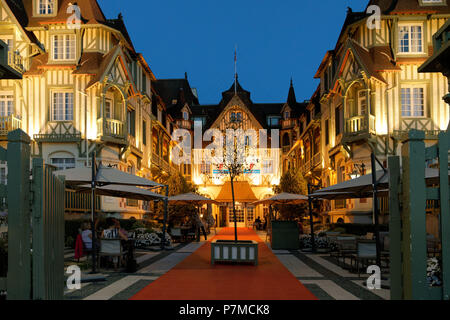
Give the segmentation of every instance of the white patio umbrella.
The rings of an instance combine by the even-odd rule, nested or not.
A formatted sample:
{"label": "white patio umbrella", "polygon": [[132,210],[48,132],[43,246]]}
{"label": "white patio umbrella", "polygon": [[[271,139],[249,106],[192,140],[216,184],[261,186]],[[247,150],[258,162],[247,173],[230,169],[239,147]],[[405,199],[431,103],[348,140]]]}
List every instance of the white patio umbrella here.
{"label": "white patio umbrella", "polygon": [[278,204],[285,205],[294,205],[298,204],[305,203],[308,201],[308,197],[303,195],[297,194],[286,193],[282,193],[276,195],[269,198],[254,202],[252,205],[258,205],[267,204],[274,205]]}
{"label": "white patio umbrella", "polygon": [[168,199],[169,204],[174,205],[187,205],[191,204],[197,206],[207,204],[217,204],[218,202],[209,198],[193,193],[189,193],[185,194],[182,194],[170,197]]}
{"label": "white patio umbrella", "polygon": [[[312,194],[311,196],[315,198],[327,199],[331,200],[338,199],[367,198],[372,197],[373,193],[372,174],[368,174],[355,179],[350,180],[325,188],[319,190]],[[385,195],[388,194],[389,182],[389,177],[388,170],[385,174],[383,170],[377,171],[377,177],[379,181],[377,190],[379,194]],[[428,186],[439,183],[439,169],[427,168],[425,171],[426,182]]]}
{"label": "white patio umbrella", "polygon": [[[156,193],[150,191],[145,189],[132,186],[124,185],[105,185],[107,186],[97,187],[96,190],[96,194],[99,195],[105,196],[122,198],[140,200],[147,201],[162,200],[166,199],[166,197]],[[91,185],[84,185],[77,187],[76,191],[83,193],[91,192]]]}
{"label": "white patio umbrella", "polygon": [[[96,183],[98,186],[113,185],[122,185],[146,187],[164,187],[164,185],[159,184],[150,180],[127,173],[114,168],[107,167],[100,165],[96,171]],[[65,176],[65,181],[67,186],[74,187],[81,185],[91,184],[92,180],[92,168],[86,167],[82,167],[67,170],[55,171],[53,175],[61,176]]]}

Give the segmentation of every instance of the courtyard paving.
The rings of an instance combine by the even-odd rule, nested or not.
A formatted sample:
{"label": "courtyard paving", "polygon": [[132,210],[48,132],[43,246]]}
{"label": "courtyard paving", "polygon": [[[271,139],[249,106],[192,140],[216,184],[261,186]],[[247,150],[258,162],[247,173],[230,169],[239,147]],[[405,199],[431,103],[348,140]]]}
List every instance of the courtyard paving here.
{"label": "courtyard paving", "polygon": [[[155,285],[156,280],[162,281],[171,270],[180,269],[190,265],[182,262],[193,258],[192,254],[208,244],[204,241],[174,245],[173,250],[160,252],[137,250],[136,254],[139,267],[136,273],[131,274],[127,273],[101,270],[107,281],[88,283],[82,283],[81,290],[66,290],[64,299],[73,300],[127,300]],[[309,254],[298,251],[276,250],[271,250],[280,263],[310,292],[320,300],[388,300],[390,296],[390,291],[385,289],[377,290],[368,290],[364,283],[367,276],[362,274],[360,278],[335,264],[328,254]],[[257,232],[261,242],[265,242],[267,235],[263,232]],[[210,241],[215,235],[214,230],[207,240]],[[71,259],[69,252],[66,257],[69,264]],[[302,300],[301,296],[293,299]],[[271,275],[276,278],[277,274]],[[270,244],[266,244],[270,249]]]}

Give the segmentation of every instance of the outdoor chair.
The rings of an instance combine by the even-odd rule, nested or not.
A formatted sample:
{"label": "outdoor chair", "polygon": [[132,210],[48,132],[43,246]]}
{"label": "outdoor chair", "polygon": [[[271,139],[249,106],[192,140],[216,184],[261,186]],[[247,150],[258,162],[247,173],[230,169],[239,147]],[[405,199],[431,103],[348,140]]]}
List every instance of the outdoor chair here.
{"label": "outdoor chair", "polygon": [[342,232],[326,232],[326,237],[328,242],[336,242],[337,238],[341,233]]}
{"label": "outdoor chair", "polygon": [[123,249],[120,239],[100,239],[100,245],[99,258],[102,257],[113,257],[114,267],[116,271],[123,258],[128,252],[124,250]]}
{"label": "outdoor chair", "polygon": [[440,242],[436,239],[432,238],[434,239],[429,238],[428,240],[427,238],[427,253],[428,257],[436,257],[440,252],[440,247],[439,249]]}
{"label": "outdoor chair", "polygon": [[337,260],[338,265],[340,265],[340,258],[342,258],[342,267],[345,267],[345,264],[346,258],[351,258],[353,254],[355,254],[357,250],[357,241],[355,237],[337,237],[336,241],[338,248],[338,249],[337,253],[335,253]]}
{"label": "outdoor chair", "polygon": [[351,261],[352,271],[354,271],[353,262],[355,262],[358,274],[360,278],[361,270],[360,266],[368,266],[370,261],[376,260],[376,242],[368,240],[361,240],[357,242],[357,252],[351,256]]}
{"label": "outdoor chair", "polygon": [[180,241],[181,243],[183,236],[180,228],[173,228],[170,233],[171,237],[173,241]]}
{"label": "outdoor chair", "polygon": [[186,234],[186,240],[189,240],[194,241],[197,237],[197,233],[195,229],[196,228],[192,228],[191,230],[190,228]]}

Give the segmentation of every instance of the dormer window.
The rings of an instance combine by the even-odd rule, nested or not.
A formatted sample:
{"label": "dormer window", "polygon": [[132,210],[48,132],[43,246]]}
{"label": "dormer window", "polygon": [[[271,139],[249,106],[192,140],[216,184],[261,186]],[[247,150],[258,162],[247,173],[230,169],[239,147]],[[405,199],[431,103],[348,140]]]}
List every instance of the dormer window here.
{"label": "dormer window", "polygon": [[290,118],[290,112],[288,111],[287,110],[284,114],[284,119],[286,120]]}
{"label": "dormer window", "polygon": [[54,14],[54,4],[55,0],[37,0],[37,14],[40,15],[49,15]]}
{"label": "dormer window", "polygon": [[403,25],[399,25],[399,53],[408,54],[413,53],[411,54],[423,53],[424,42],[423,25],[421,24],[405,24]]}
{"label": "dormer window", "polygon": [[52,56],[53,60],[75,60],[76,56],[76,34],[59,34],[52,36]]}
{"label": "dormer window", "polygon": [[189,120],[189,116],[188,112],[184,111],[183,114],[183,120],[187,120],[185,121]]}

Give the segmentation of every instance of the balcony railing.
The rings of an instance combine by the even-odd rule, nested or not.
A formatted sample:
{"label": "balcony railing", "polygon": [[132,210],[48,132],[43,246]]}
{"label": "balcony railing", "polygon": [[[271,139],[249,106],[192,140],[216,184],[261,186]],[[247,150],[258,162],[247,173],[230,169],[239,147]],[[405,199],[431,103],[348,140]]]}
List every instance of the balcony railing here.
{"label": "balcony railing", "polygon": [[294,119],[285,119],[281,121],[281,124],[283,129],[287,129],[295,127],[296,123],[296,120]]}
{"label": "balcony railing", "polygon": [[12,115],[8,116],[6,116],[0,117],[0,136],[7,136],[9,132],[13,131],[17,129],[21,128],[22,121],[18,118]]}
{"label": "balcony railing", "polygon": [[351,134],[370,133],[374,134],[376,133],[375,122],[375,117],[372,115],[364,115],[362,116],[357,116],[346,120],[345,127],[345,133],[347,134]]}
{"label": "balcony railing", "polygon": [[158,166],[160,166],[161,160],[160,156],[156,155],[158,154],[152,153],[152,164]]}
{"label": "balcony railing", "polygon": [[321,153],[316,153],[312,158],[305,162],[301,168],[302,168],[302,173],[306,174],[313,170],[321,165],[322,161],[322,157]]}
{"label": "balcony railing", "polygon": [[109,137],[111,137],[121,139],[125,139],[125,126],[123,122],[118,120],[112,119],[101,118],[97,120],[97,124],[98,136]]}
{"label": "balcony railing", "polygon": [[[74,191],[66,191],[65,204],[65,209],[66,213],[90,213],[92,205],[91,198],[91,193],[78,193]],[[96,210],[97,212],[101,210],[101,205],[100,196],[96,196]]]}
{"label": "balcony railing", "polygon": [[170,166],[168,162],[163,159],[162,158],[161,165],[162,168],[165,172],[170,173]]}
{"label": "balcony railing", "polygon": [[181,121],[177,121],[178,126],[183,129],[191,130],[192,128],[193,122],[189,120],[179,120]]}
{"label": "balcony railing", "polygon": [[8,54],[8,65],[15,70],[21,73],[22,73],[25,71],[23,65],[23,58],[17,52],[9,51]]}

